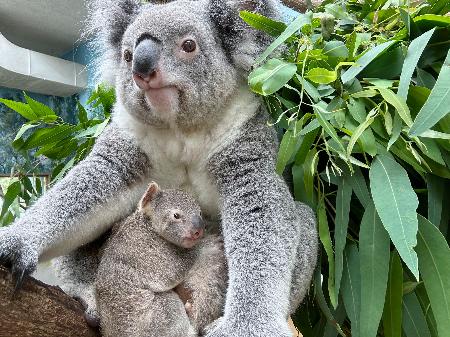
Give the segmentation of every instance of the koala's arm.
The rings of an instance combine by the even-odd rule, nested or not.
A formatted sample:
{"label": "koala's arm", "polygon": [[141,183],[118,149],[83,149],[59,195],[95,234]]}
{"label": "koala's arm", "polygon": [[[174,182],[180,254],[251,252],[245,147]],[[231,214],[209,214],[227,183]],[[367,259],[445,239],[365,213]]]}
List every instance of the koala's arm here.
{"label": "koala's arm", "polygon": [[11,226],[0,230],[0,262],[12,265],[14,271],[20,278],[34,269],[38,258],[43,260],[67,253],[76,248],[91,241],[102,234],[117,220],[127,214],[137,201],[141,192],[141,181],[149,167],[148,158],[140,150],[131,137],[113,124],[106,128],[97,141],[91,153],[45,194]]}
{"label": "koala's arm", "polygon": [[[310,223],[305,227],[285,182],[275,173],[276,137],[274,130],[267,126],[265,114],[261,112],[246,124],[241,131],[240,136],[225,148],[210,159],[210,171],[216,180],[221,200],[221,214],[226,256],[228,260],[229,282],[224,317],[215,329],[207,336],[236,336],[241,335],[256,336],[256,331],[260,331],[260,336],[291,336],[286,322],[289,312],[289,298],[296,253],[299,245],[306,245],[301,240],[301,231],[306,228],[310,228]],[[301,266],[306,275],[311,275],[315,264]],[[314,256],[317,252],[306,249],[305,253]]]}

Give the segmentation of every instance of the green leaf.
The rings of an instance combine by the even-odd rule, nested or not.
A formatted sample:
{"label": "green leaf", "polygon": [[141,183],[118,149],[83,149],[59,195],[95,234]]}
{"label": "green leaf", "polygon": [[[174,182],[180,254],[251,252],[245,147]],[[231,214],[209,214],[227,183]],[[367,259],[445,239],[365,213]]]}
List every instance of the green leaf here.
{"label": "green leaf", "polygon": [[402,298],[403,276],[402,264],[397,252],[393,252],[391,256],[389,267],[389,275],[387,287],[386,296],[382,320],[383,322],[384,333],[386,337],[397,337],[401,336],[402,318]]}
{"label": "green leaf", "polygon": [[410,113],[409,108],[406,103],[406,98],[403,98],[394,93],[392,90],[379,87],[377,87],[377,89],[385,100],[394,107],[397,111],[399,115],[408,126],[411,126],[413,122],[412,121]]}
{"label": "green leaf", "polygon": [[78,100],[77,104],[78,112],[78,118],[81,123],[89,122],[88,121],[88,117],[86,109],[82,106],[80,102]]}
{"label": "green leaf", "polygon": [[432,130],[429,130],[424,132],[420,135],[421,137],[430,138],[441,139],[446,140],[450,139],[450,134],[446,133],[444,133]]}
{"label": "green leaf", "polygon": [[435,30],[434,28],[418,37],[411,42],[403,65],[399,86],[397,94],[406,100],[411,79],[418,61],[429,41]]}
{"label": "green leaf", "polygon": [[340,177],[339,180],[338,189],[336,199],[336,207],[335,230],[334,238],[335,240],[335,279],[336,297],[338,297],[340,288],[343,271],[343,265],[344,261],[343,256],[346,243],[347,232],[349,220],[350,204],[352,193],[352,189],[347,179]]}
{"label": "green leaf", "polygon": [[349,54],[349,52],[345,44],[341,41],[340,41],[334,40],[336,41],[330,41],[325,43],[323,50],[323,54],[333,57],[343,58],[347,58]]}
{"label": "green leaf", "polygon": [[418,199],[412,187],[408,176],[404,168],[400,165],[388,154],[380,154],[375,157],[369,172],[370,184],[373,199],[378,213],[383,223],[399,253],[403,260],[418,280],[419,276],[417,256],[413,248],[417,245],[417,236],[418,222],[416,212],[418,205]]}
{"label": "green leaf", "polygon": [[24,96],[29,106],[33,111],[40,119],[44,119],[46,116],[45,120],[50,122],[54,121],[58,118],[57,117],[56,113],[49,107],[33,99],[26,94],[24,92]]}
{"label": "green leaf", "polygon": [[435,320],[433,311],[431,307],[429,299],[424,286],[423,282],[422,282],[416,287],[415,292],[422,308],[423,313],[424,312],[427,323],[432,337],[439,337],[437,330],[437,325]]}
{"label": "green leaf", "polygon": [[420,68],[416,68],[416,73],[417,77],[416,78],[418,87],[419,86],[424,87],[429,89],[432,90],[436,82],[436,79],[431,74]]}
{"label": "green leaf", "polygon": [[283,33],[287,26],[281,22],[275,21],[260,14],[247,11],[241,11],[239,15],[244,21],[252,27],[259,30],[263,31],[272,36],[277,37]]}
{"label": "green leaf", "polygon": [[3,203],[1,212],[0,217],[1,218],[5,215],[12,203],[14,202],[21,192],[21,183],[18,181],[16,181],[9,185],[3,199]]}
{"label": "green leaf", "polygon": [[278,59],[270,59],[267,63],[251,72],[249,76],[249,85],[253,91],[261,95],[266,96],[274,93],[284,86],[295,74],[297,70],[297,66],[295,64],[282,61]]}
{"label": "green leaf", "polygon": [[308,72],[306,76],[308,79],[315,83],[322,84],[327,84],[333,82],[337,79],[337,73],[336,71],[332,71],[322,68],[313,68],[308,71]]}
{"label": "green leaf", "polygon": [[358,250],[355,244],[351,244],[345,249],[344,260],[344,268],[342,280],[342,296],[346,311],[347,312],[351,322],[352,333],[352,337],[359,337],[360,321],[359,315],[361,310],[361,295],[360,264],[360,258]]}
{"label": "green leaf", "polygon": [[421,147],[422,152],[429,158],[440,164],[445,166],[445,163],[440,150],[438,143],[433,139],[427,138],[425,138],[420,140],[423,144]]}
{"label": "green leaf", "polygon": [[419,267],[427,293],[429,297],[431,305],[437,325],[437,329],[440,336],[445,336],[450,330],[450,249],[445,239],[436,226],[420,215],[418,215],[419,225],[417,251],[419,258]]}
{"label": "green leaf", "polygon": [[[367,116],[366,120],[357,127],[354,131],[351,137],[347,147],[347,156],[351,156],[353,149],[354,146],[365,130],[371,125],[374,120],[374,116],[375,110],[373,110],[373,113],[369,113]],[[372,148],[375,148],[375,144],[374,142]]]}
{"label": "green leaf", "polygon": [[323,128],[327,134],[331,136],[338,145],[339,149],[339,151],[340,149],[344,155],[345,151],[345,150],[343,145],[334,128],[326,119],[323,113],[327,113],[327,111],[325,110],[320,106],[316,104],[316,105],[313,106],[316,114],[317,120]]}
{"label": "green leaf", "polygon": [[401,133],[403,124],[402,125],[402,120],[399,114],[394,114],[394,118],[393,125],[391,132],[391,136],[388,142],[387,147],[386,149],[389,151],[391,147],[398,139]]}
{"label": "green leaf", "polygon": [[37,124],[23,124],[17,133],[13,141],[16,141],[21,138],[22,135],[28,130],[38,126]]}
{"label": "green leaf", "polygon": [[34,121],[38,119],[38,117],[33,111],[28,104],[11,100],[0,98],[0,103],[2,103],[6,105],[6,106],[20,114],[23,117],[31,121]]}
{"label": "green leaf", "polygon": [[435,125],[436,123],[450,112],[450,50],[443,64],[435,85],[432,90],[430,95],[414,121],[409,132],[410,136],[415,136],[420,135]]}
{"label": "green leaf", "polygon": [[349,111],[352,116],[357,122],[362,123],[365,121],[367,115],[364,102],[362,100],[358,99],[350,98],[349,102],[347,103],[347,107]]}
{"label": "green leaf", "polygon": [[353,170],[354,171],[352,176],[348,175],[349,174],[344,175],[344,179],[350,184],[357,197],[365,209],[372,201],[367,187],[365,178],[362,173],[361,169],[357,167],[354,167]]}
{"label": "green leaf", "polygon": [[311,132],[307,133],[303,138],[301,142],[300,148],[298,149],[295,160],[296,165],[302,165],[304,162],[309,151],[311,147],[311,146],[316,138],[318,131],[317,129]]}
{"label": "green leaf", "polygon": [[287,130],[284,135],[279,148],[276,166],[276,172],[280,175],[282,175],[287,163],[294,153],[296,146],[298,138],[298,133],[296,136],[292,130]]}
{"label": "green leaf", "polygon": [[373,204],[369,204],[366,208],[364,215],[361,222],[359,237],[360,261],[361,285],[361,289],[360,336],[371,337],[376,337],[379,324],[383,311],[387,283],[389,270],[390,248],[390,242],[389,237],[380,220]]}
{"label": "green leaf", "polygon": [[411,293],[404,296],[403,301],[403,329],[407,337],[431,337],[426,321],[419,302],[415,293]]}
{"label": "green leaf", "polygon": [[429,173],[426,177],[427,184],[428,200],[428,220],[437,226],[441,223],[444,195],[444,189],[445,185],[442,183],[442,179]]}
{"label": "green leaf", "polygon": [[327,255],[329,276],[328,279],[328,290],[330,301],[334,308],[338,307],[337,306],[337,300],[335,288],[335,283],[334,279],[335,277],[334,258],[333,249],[328,223],[324,200],[325,199],[321,198],[318,204],[317,214],[319,231],[319,237],[322,244]]}
{"label": "green leaf", "polygon": [[300,14],[284,31],[276,40],[272,42],[272,43],[258,58],[255,62],[256,65],[262,62],[277,48],[282,44],[290,37],[294,34],[304,26],[311,23],[312,13],[306,14]]}
{"label": "green leaf", "polygon": [[354,78],[368,65],[377,57],[385,51],[397,41],[388,41],[377,46],[371,49],[362,56],[357,60],[355,65],[351,66],[341,77],[342,83],[346,83]]}
{"label": "green leaf", "polygon": [[303,87],[303,88],[315,103],[316,102],[320,101],[321,95],[317,89],[317,88],[312,85],[311,83],[304,79],[298,74],[294,77],[294,82]]}
{"label": "green leaf", "polygon": [[29,137],[23,145],[23,149],[31,149],[36,147],[43,146],[49,144],[58,142],[68,137],[80,128],[79,126],[76,126],[65,124],[49,128],[39,129],[33,134]]}

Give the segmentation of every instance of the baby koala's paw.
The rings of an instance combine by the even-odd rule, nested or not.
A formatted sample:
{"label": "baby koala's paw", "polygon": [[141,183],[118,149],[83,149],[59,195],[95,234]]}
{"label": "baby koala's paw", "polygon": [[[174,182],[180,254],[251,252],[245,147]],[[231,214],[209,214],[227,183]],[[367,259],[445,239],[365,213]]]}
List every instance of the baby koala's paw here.
{"label": "baby koala's paw", "polygon": [[190,319],[193,319],[194,310],[192,301],[190,300],[188,300],[185,304],[185,309],[187,314]]}

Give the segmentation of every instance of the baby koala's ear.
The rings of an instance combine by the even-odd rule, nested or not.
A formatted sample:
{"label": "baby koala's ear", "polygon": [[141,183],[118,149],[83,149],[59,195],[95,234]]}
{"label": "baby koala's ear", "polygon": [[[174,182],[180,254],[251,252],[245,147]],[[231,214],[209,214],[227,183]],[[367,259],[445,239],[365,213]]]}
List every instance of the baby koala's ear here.
{"label": "baby koala's ear", "polygon": [[157,183],[155,182],[151,182],[148,187],[145,193],[141,199],[139,205],[139,211],[141,211],[149,205],[149,204],[161,190]]}

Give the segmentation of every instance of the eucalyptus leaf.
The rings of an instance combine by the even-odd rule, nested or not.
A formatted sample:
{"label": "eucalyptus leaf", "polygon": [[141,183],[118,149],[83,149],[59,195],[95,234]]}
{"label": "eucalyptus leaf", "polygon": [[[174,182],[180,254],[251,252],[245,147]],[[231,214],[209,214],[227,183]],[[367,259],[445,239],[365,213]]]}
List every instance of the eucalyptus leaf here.
{"label": "eucalyptus leaf", "polygon": [[347,58],[349,54],[349,52],[344,42],[335,40],[334,41],[330,41],[326,42],[324,46],[323,51],[324,54],[329,56],[343,58]]}
{"label": "eucalyptus leaf", "polygon": [[416,212],[418,205],[418,199],[412,187],[408,176],[404,168],[400,165],[389,155],[384,154],[380,154],[375,157],[369,172],[371,192],[378,213],[383,223],[399,253],[405,263],[417,279],[419,279],[418,262],[416,252],[413,250],[417,243],[417,238],[418,222]]}
{"label": "eucalyptus leaf", "polygon": [[377,87],[377,89],[385,100],[394,107],[399,115],[408,126],[411,126],[413,122],[412,121],[409,108],[406,103],[406,98],[403,98],[396,94],[391,90],[385,88]]}
{"label": "eucalyptus leaf", "polygon": [[268,48],[259,56],[255,62],[256,65],[262,62],[274,51],[290,37],[304,26],[311,23],[312,13],[308,13],[306,14],[299,14],[295,20],[290,24],[276,40],[272,42]]}
{"label": "eucalyptus leaf", "polygon": [[336,207],[335,230],[334,238],[335,240],[335,278],[336,297],[339,296],[344,263],[344,250],[346,245],[346,241],[349,218],[351,195],[352,197],[352,188],[347,179],[341,177],[337,179],[339,182],[336,200]]}
{"label": "eucalyptus leaf", "polygon": [[257,93],[264,96],[269,95],[274,93],[284,86],[295,74],[297,70],[297,66],[295,64],[282,61],[278,59],[270,59],[267,63],[251,72],[249,76],[249,84],[252,90]]}
{"label": "eucalyptus leaf", "polygon": [[276,167],[276,172],[280,175],[282,175],[287,163],[294,153],[298,137],[298,133],[296,136],[292,130],[287,130],[284,135],[282,140],[280,144],[277,160]]}
{"label": "eucalyptus leaf", "polygon": [[417,297],[413,292],[409,294],[404,296],[403,303],[403,321],[402,325],[406,336],[409,337],[431,337],[431,335],[427,325],[426,320]]}
{"label": "eucalyptus leaf", "polygon": [[342,296],[346,311],[347,312],[351,322],[352,333],[352,337],[364,336],[359,334],[360,328],[361,297],[361,279],[359,265],[360,267],[360,256],[357,248],[355,244],[349,244],[345,251],[344,258],[344,268],[342,282]]}
{"label": "eucalyptus leaf", "polygon": [[406,100],[411,79],[418,61],[429,41],[434,33],[435,29],[432,29],[413,40],[410,44],[403,66],[398,90],[397,94],[402,97]]}
{"label": "eucalyptus leaf", "polygon": [[32,110],[28,104],[20,102],[10,100],[2,98],[0,98],[0,103],[2,103],[6,105],[6,106],[20,114],[20,115],[28,120],[33,121],[39,120],[38,119],[38,115]]}
{"label": "eucalyptus leaf", "polygon": [[430,301],[437,324],[437,329],[440,336],[445,336],[450,330],[450,262],[450,249],[445,239],[440,232],[438,228],[419,214],[419,226],[417,251],[419,258],[419,267]]}
{"label": "eucalyptus leaf", "polygon": [[444,192],[445,185],[443,185],[440,178],[429,173],[426,177],[427,184],[428,200],[428,220],[435,225],[439,226],[441,222],[443,208]]}
{"label": "eucalyptus leaf", "polygon": [[389,276],[387,285],[386,296],[382,320],[383,320],[384,333],[386,337],[397,337],[401,336],[402,318],[402,301],[403,273],[401,260],[397,252],[392,252],[389,267]]}
{"label": "eucalyptus leaf", "polygon": [[426,102],[416,117],[412,126],[409,132],[410,136],[415,136],[420,135],[427,131],[436,124],[436,123],[450,112],[450,50],[443,64],[436,83],[431,92],[431,93]]}
{"label": "eucalyptus leaf", "polygon": [[382,224],[372,202],[366,208],[361,222],[359,239],[360,261],[361,289],[360,336],[371,337],[376,337],[380,320],[382,316],[389,271],[390,247],[390,243],[389,236]]}
{"label": "eucalyptus leaf", "polygon": [[273,37],[277,37],[283,33],[287,27],[284,23],[273,20],[257,13],[246,11],[241,11],[239,15],[244,21],[252,27],[265,32]]}
{"label": "eucalyptus leaf", "polygon": [[322,68],[314,68],[310,70],[309,70],[306,76],[308,79],[315,83],[322,84],[328,84],[333,82],[337,79],[337,75],[336,71],[332,71]]}
{"label": "eucalyptus leaf", "polygon": [[355,65],[351,66],[341,77],[342,83],[346,83],[354,78],[368,65],[377,57],[391,46],[397,42],[395,41],[389,41],[379,45],[372,49],[367,52],[357,60]]}

